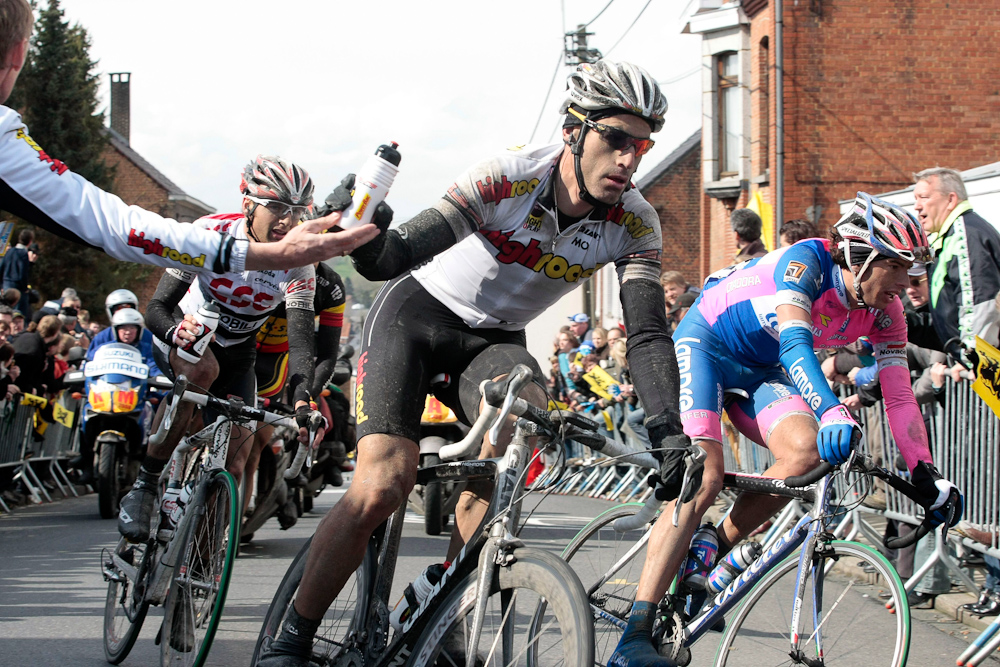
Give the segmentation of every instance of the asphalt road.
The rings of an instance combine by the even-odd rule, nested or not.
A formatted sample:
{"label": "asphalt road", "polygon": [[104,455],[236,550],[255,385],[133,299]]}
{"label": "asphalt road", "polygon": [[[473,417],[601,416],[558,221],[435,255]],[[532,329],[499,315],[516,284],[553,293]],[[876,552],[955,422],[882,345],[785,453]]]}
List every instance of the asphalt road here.
{"label": "asphalt road", "polygon": [[[114,522],[99,519],[95,495],[90,495],[17,510],[0,518],[0,666],[23,665],[60,667],[105,665],[102,644],[102,618],[106,588],[99,569],[101,550],[115,544],[117,534]],[[300,519],[296,527],[282,532],[273,520],[258,531],[252,543],[241,549],[222,622],[208,663],[214,665],[248,665],[264,613],[290,561],[321,518],[322,514],[342,496],[341,489],[322,493],[313,512]],[[551,496],[533,517],[523,536],[531,545],[560,550],[588,519],[611,505],[607,502],[575,497]],[[976,632],[931,612],[915,611],[910,665],[949,667]],[[393,597],[428,564],[443,559],[449,536],[426,537],[420,516],[408,515]],[[153,607],[146,620],[139,640],[123,666],[159,665],[159,649],[153,643],[163,612]]]}

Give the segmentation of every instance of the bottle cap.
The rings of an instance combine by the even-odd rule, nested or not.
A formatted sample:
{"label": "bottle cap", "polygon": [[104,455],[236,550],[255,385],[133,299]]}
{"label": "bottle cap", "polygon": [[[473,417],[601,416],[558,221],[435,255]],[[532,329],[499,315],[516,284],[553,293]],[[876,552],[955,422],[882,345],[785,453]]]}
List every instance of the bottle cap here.
{"label": "bottle cap", "polygon": [[375,155],[398,167],[401,160],[401,154],[396,150],[398,147],[398,142],[390,142],[390,145],[383,144],[376,150]]}

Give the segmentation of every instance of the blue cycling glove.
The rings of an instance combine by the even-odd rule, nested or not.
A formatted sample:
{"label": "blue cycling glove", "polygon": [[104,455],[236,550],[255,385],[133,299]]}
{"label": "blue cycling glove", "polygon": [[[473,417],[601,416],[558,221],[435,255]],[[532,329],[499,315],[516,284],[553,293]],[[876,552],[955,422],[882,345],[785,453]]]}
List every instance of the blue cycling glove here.
{"label": "blue cycling glove", "polygon": [[822,460],[836,466],[843,464],[849,459],[852,449],[860,442],[862,430],[844,405],[839,405],[829,409],[822,414],[817,440],[818,451]]}

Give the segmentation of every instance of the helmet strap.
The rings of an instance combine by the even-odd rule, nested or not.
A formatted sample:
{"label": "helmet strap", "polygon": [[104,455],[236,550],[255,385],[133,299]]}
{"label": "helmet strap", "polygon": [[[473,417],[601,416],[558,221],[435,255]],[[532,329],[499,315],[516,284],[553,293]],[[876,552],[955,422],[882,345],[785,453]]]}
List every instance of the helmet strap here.
{"label": "helmet strap", "polygon": [[574,167],[579,193],[582,200],[596,209],[606,209],[607,205],[593,197],[586,188],[581,163],[585,135],[589,129],[585,123],[580,125],[581,130],[577,140],[569,143],[571,151],[574,157]]}
{"label": "helmet strap", "polygon": [[846,241],[842,241],[841,247],[845,254],[853,277],[855,295],[858,307],[867,307],[863,297],[861,285],[862,278],[868,270],[871,264],[876,258],[880,257],[880,253],[873,249],[871,251],[859,270],[856,273],[850,260],[850,244]]}
{"label": "helmet strap", "polygon": [[251,202],[252,205],[246,216],[247,222],[246,228],[248,236],[254,241],[259,243],[260,241],[257,237],[253,229],[254,214],[259,204],[256,202]]}

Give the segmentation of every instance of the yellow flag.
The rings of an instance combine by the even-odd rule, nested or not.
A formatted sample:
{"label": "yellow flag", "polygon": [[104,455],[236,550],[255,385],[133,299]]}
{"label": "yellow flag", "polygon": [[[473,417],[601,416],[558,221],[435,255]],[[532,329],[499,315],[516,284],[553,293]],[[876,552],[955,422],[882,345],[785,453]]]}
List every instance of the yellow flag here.
{"label": "yellow flag", "polygon": [[977,336],[975,340],[977,353],[979,359],[973,388],[980,397],[988,404],[995,414],[1000,415],[1000,351],[982,339]]}
{"label": "yellow flag", "polygon": [[587,383],[593,392],[605,400],[613,400],[613,396],[611,392],[611,386],[617,384],[613,377],[597,364],[592,369],[584,374],[583,378]]}
{"label": "yellow flag", "polygon": [[56,422],[60,423],[67,428],[72,428],[74,421],[74,412],[67,409],[58,403],[53,403],[53,416]]}
{"label": "yellow flag", "polygon": [[765,245],[768,251],[774,250],[775,246],[773,209],[772,205],[766,202],[759,189],[753,193],[748,202],[746,208],[752,210],[758,214],[762,222],[762,229],[761,238]]}
{"label": "yellow flag", "polygon": [[44,409],[48,403],[47,399],[30,393],[24,393],[22,396],[21,405],[35,407],[39,409]]}

